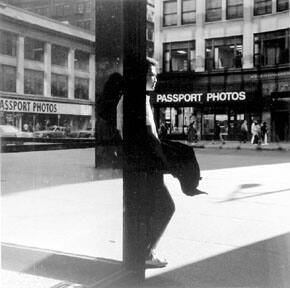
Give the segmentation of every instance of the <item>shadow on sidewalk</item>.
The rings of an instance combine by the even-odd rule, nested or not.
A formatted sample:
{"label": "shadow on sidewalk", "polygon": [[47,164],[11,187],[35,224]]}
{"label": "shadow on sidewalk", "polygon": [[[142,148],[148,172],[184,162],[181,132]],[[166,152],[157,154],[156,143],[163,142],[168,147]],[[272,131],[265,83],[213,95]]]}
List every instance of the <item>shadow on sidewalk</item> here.
{"label": "shadow on sidewalk", "polygon": [[108,259],[88,257],[77,255],[66,254],[59,252],[47,250],[39,249],[16,245],[2,244],[1,250],[2,254],[2,269],[38,276],[49,278],[71,283],[76,283],[87,286],[98,287],[98,283],[104,282],[120,273],[125,273],[120,262]]}
{"label": "shadow on sidewalk", "polygon": [[[197,262],[185,266],[148,279],[145,282],[142,288],[157,288],[161,287],[172,288],[186,288],[197,287],[201,288],[240,287],[255,288],[260,287],[262,288],[279,287],[283,288],[290,287],[290,232],[273,238],[262,241],[225,253]],[[120,288],[120,286],[115,286],[115,288]]]}

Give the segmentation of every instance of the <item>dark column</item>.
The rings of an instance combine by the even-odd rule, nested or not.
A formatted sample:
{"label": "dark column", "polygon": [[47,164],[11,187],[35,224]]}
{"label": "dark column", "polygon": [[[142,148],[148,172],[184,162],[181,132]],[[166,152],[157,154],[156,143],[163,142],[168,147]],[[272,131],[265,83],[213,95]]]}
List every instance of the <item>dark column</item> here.
{"label": "dark column", "polygon": [[116,71],[124,75],[124,112],[123,149],[124,153],[123,174],[124,192],[123,203],[124,207],[123,248],[123,255],[124,266],[132,272],[133,278],[138,282],[144,279],[146,223],[147,216],[142,206],[142,202],[146,200],[146,167],[143,150],[145,130],[146,73],[145,69],[146,57],[146,0],[96,0],[96,7],[96,112],[96,167],[106,166],[110,169],[111,161],[110,150],[112,146],[110,139],[106,138],[106,124],[99,115],[104,100],[103,93],[104,85],[111,74]]}
{"label": "dark column", "polygon": [[127,268],[135,272],[137,279],[142,280],[144,276],[145,247],[146,229],[146,221],[147,217],[141,205],[146,198],[145,184],[146,174],[146,168],[143,150],[145,130],[145,107],[146,85],[146,71],[145,67],[146,57],[146,0],[126,0],[124,3],[124,77],[125,81],[124,98],[124,152],[126,159],[123,172],[124,182],[124,246],[123,248],[124,262]]}

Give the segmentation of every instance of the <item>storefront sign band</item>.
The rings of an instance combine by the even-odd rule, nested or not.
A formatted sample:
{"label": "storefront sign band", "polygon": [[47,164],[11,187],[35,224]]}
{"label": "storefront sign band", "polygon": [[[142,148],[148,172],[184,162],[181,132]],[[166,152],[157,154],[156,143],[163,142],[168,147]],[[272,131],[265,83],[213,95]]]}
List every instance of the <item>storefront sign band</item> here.
{"label": "storefront sign band", "polygon": [[245,101],[247,100],[247,96],[245,91],[241,91],[239,92],[222,92],[200,93],[187,93],[165,94],[157,94],[156,97],[156,103],[201,103],[216,102],[239,101]]}

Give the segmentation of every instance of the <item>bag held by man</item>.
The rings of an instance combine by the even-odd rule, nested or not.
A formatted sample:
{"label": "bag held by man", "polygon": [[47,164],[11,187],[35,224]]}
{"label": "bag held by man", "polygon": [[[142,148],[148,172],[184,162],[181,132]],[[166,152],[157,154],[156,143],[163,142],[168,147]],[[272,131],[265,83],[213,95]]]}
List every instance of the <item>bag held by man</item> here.
{"label": "bag held by man", "polygon": [[171,174],[179,180],[183,193],[189,196],[193,196],[201,193],[197,188],[201,179],[200,174],[200,168],[195,155],[193,148],[187,145],[183,144],[179,142],[174,142],[166,140],[162,140],[161,143],[163,152],[167,159],[167,172]]}

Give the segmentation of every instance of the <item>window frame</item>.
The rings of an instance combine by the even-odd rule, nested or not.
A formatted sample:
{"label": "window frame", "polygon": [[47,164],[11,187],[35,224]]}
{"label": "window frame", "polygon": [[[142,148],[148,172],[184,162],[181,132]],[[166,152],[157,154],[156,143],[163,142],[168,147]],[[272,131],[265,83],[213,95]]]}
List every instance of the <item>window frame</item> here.
{"label": "window frame", "polygon": [[[16,80],[17,70],[15,66],[3,64],[4,63],[0,63],[0,71],[4,73],[0,73],[0,91],[16,93]],[[7,71],[6,69],[10,70],[10,72],[13,70],[13,74],[11,78],[10,80],[9,77],[12,73],[11,73],[7,73]],[[12,83],[13,80],[12,89],[8,89],[9,87],[8,83]]]}
{"label": "window frame", "polygon": [[[227,69],[233,70],[242,69],[243,65],[243,39],[242,35],[239,35],[235,36],[219,38],[215,38],[205,39],[205,71],[218,71],[229,70]],[[215,52],[218,47],[228,46],[229,47],[231,46],[234,45],[234,55],[233,59],[234,67],[216,67],[216,63],[217,59],[215,59]],[[242,50],[240,60],[237,54],[238,49],[238,45],[242,45]],[[239,66],[237,65],[238,61],[240,61],[240,65]],[[210,57],[207,56],[208,53],[210,53]],[[209,49],[211,51],[206,51]]]}
{"label": "window frame", "polygon": [[[187,41],[183,41],[169,42],[163,43],[163,71],[166,73],[183,73],[194,72],[196,67],[195,63],[196,61],[196,46],[195,40],[189,40]],[[172,66],[172,62],[173,58],[172,57],[172,51],[174,51],[178,49],[186,49],[187,51],[187,65],[188,69],[185,71],[173,71]],[[174,48],[174,45],[181,45],[181,47],[183,43],[184,44],[184,48],[179,48]],[[195,57],[191,58],[191,50],[195,56]],[[170,57],[167,61],[166,59],[167,55]],[[167,68],[168,65],[168,70]]]}
{"label": "window frame", "polygon": [[[227,0],[226,5],[226,18],[227,20],[238,19],[242,19],[243,17],[243,13],[244,5],[243,0],[240,0],[241,3],[237,4],[234,4],[230,5],[230,2],[233,0]],[[229,13],[229,9],[233,7],[241,7],[241,12],[239,15],[239,10],[235,16],[231,16]]]}
{"label": "window frame", "polygon": [[[289,9],[289,0],[276,0],[276,11],[279,12],[288,11]],[[287,7],[283,7],[284,4]],[[281,7],[282,5],[282,9]]]}
{"label": "window frame", "polygon": [[[29,37],[25,37],[24,40],[24,59],[26,60],[39,62],[44,63],[44,57],[45,43],[44,41]],[[42,50],[42,54],[40,54],[40,59],[37,59],[35,52],[28,52],[30,51],[26,49],[28,48],[36,48],[33,50]],[[28,46],[29,43],[26,41],[32,41],[31,43],[35,42],[34,43],[32,46]],[[33,46],[37,46],[37,44],[42,44],[41,47],[31,47]],[[33,53],[33,57],[29,57],[32,55]]]}
{"label": "window frame", "polygon": [[[210,22],[221,21],[222,19],[222,0],[206,0],[205,15],[205,22]],[[219,17],[215,19],[216,18],[213,18],[209,17],[209,15],[208,11],[212,11],[214,10],[218,10],[219,12]],[[208,7],[214,2],[210,2],[210,1],[214,1],[219,2],[220,5],[217,7]]]}
{"label": "window frame", "polygon": [[[181,24],[184,25],[192,24],[196,23],[196,1],[199,1],[197,0],[181,0]],[[194,1],[195,10],[192,10],[184,11],[184,2],[191,2],[189,1]],[[190,13],[194,13],[194,20],[188,22],[184,20],[184,15],[188,14],[192,14]]]}
{"label": "window frame", "polygon": [[[273,10],[272,5],[272,0],[254,0],[254,16],[259,16],[264,15],[271,14]],[[265,7],[262,7],[258,4],[262,4],[260,3],[264,3],[266,4]],[[263,8],[266,10],[263,12],[259,12],[259,8],[260,9]],[[268,9],[270,10],[267,10]]]}
{"label": "window frame", "polygon": [[[3,33],[2,37],[0,37],[1,38],[0,42],[2,53],[0,52],[0,55],[5,55],[13,57],[17,57],[17,42],[18,38],[17,34],[12,32],[0,29],[0,33],[2,34]],[[3,38],[4,34],[7,38],[4,40],[9,40],[9,43],[6,42],[6,44],[4,43]],[[11,53],[5,52],[4,51],[4,50],[9,51],[7,50],[11,50]],[[2,49],[3,46],[3,51]],[[13,37],[10,37],[11,36]],[[10,46],[12,47],[9,47]]]}
{"label": "window frame", "polygon": [[[89,78],[81,77],[76,76],[75,78],[74,93],[74,98],[77,99],[85,100],[89,100],[89,86],[90,80]],[[87,87],[87,93],[86,97],[80,97],[78,96],[76,91],[78,87],[76,87],[78,86],[76,85],[83,81],[87,82],[86,85],[87,83],[86,87],[87,85],[86,89]]]}
{"label": "window frame", "polygon": [[[31,69],[26,69],[25,67],[24,72],[24,94],[33,95],[39,95],[43,96],[44,94],[44,71],[42,71]],[[42,80],[41,93],[30,93],[26,92],[26,88],[27,74],[28,71],[34,73],[34,75],[38,75],[36,76],[42,75],[41,80]],[[33,88],[35,88],[35,84],[34,82]]]}
{"label": "window frame", "polygon": [[[51,96],[53,97],[68,98],[68,76],[66,75],[55,73],[51,73]],[[59,78],[65,78],[65,87],[66,85],[65,94],[63,95],[59,94],[57,95],[53,93],[53,87],[54,83],[58,84],[56,86],[56,90],[58,90],[60,85],[58,85],[62,82],[57,80],[61,79]],[[54,81],[55,80],[56,80],[55,82]]]}
{"label": "window frame", "polygon": [[[166,27],[177,26],[178,22],[178,15],[177,0],[164,0],[163,3],[163,27]],[[176,4],[176,12],[166,13],[165,15],[165,5],[171,2]],[[164,24],[166,23],[166,16],[170,16],[168,15],[176,15],[176,23],[175,23],[168,25]]]}
{"label": "window frame", "polygon": [[[290,49],[290,29],[283,29],[281,30],[254,34],[254,38],[253,57],[254,67],[272,67],[278,65],[282,65],[286,64],[286,65],[290,63],[290,55],[289,57]],[[266,51],[267,47],[265,47],[265,43],[272,41],[273,41],[274,45],[273,44],[273,49],[275,49],[275,63],[273,64],[267,64],[268,60]],[[279,49],[279,47],[275,47],[278,45],[278,39],[285,39],[285,55],[287,55],[288,59],[288,61],[286,57],[286,62],[283,62],[279,60],[283,51],[280,51],[279,56],[277,53],[277,49]]]}

